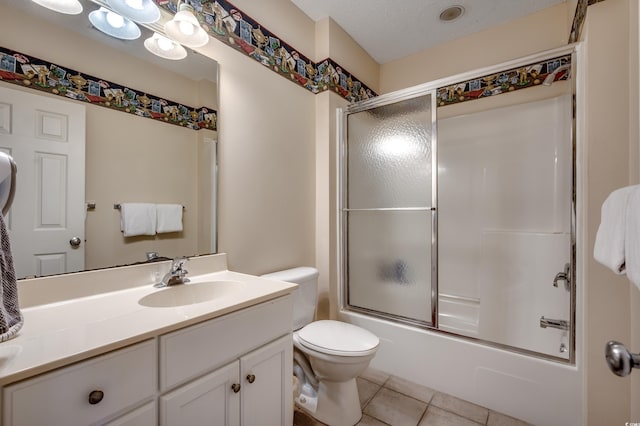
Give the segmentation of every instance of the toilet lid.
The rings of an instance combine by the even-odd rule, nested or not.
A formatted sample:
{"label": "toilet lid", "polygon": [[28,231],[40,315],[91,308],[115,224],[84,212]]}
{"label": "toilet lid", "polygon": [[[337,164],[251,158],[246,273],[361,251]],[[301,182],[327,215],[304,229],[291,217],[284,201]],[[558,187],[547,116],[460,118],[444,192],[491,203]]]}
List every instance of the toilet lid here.
{"label": "toilet lid", "polygon": [[379,340],[377,336],[367,330],[351,324],[343,322],[331,320],[314,321],[297,332],[300,344],[310,349],[329,354],[343,356],[359,356],[368,355],[376,350],[379,344]]}

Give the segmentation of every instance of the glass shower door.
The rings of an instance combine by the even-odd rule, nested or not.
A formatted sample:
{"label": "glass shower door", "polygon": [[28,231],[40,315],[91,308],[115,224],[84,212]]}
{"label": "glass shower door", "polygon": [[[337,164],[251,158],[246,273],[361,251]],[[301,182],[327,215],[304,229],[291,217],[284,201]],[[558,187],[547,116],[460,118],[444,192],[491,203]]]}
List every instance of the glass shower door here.
{"label": "glass shower door", "polygon": [[379,106],[375,102],[346,111],[344,123],[346,136],[342,148],[342,234],[344,295],[343,303],[348,309],[365,311],[371,314],[427,325],[435,325],[436,312],[435,211],[436,204],[435,189],[435,106],[433,93],[423,94]]}

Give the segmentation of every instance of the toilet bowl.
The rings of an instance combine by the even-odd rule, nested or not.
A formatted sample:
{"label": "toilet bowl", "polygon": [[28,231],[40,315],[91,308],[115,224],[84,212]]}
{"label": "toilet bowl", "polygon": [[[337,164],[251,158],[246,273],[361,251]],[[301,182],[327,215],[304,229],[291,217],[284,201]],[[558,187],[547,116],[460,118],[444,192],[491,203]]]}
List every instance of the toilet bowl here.
{"label": "toilet bowl", "polygon": [[313,268],[301,267],[264,275],[265,278],[297,283],[299,287],[294,293],[294,331],[293,335],[294,351],[294,373],[299,384],[297,393],[294,397],[295,405],[314,418],[331,426],[354,426],[362,416],[356,381],[356,377],[365,370],[375,355],[379,345],[378,337],[363,328],[347,323],[331,320],[312,321],[315,313],[318,271]]}

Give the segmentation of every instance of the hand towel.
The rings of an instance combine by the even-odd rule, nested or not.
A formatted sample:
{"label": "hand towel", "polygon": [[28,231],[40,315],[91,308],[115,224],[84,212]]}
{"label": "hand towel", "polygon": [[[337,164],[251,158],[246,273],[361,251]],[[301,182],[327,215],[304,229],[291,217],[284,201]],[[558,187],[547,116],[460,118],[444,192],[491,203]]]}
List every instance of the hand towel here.
{"label": "hand towel", "polygon": [[180,232],[183,230],[182,218],[183,212],[183,206],[179,204],[156,204],[157,222],[157,233]]}
{"label": "hand towel", "polygon": [[625,261],[626,257],[625,250],[627,206],[630,194],[634,191],[635,186],[630,186],[613,191],[604,202],[601,209],[601,221],[596,236],[594,248],[594,256],[595,260],[612,270],[616,275],[624,274],[626,270]]}
{"label": "hand towel", "polygon": [[626,225],[625,248],[626,274],[629,280],[640,289],[640,186],[635,186],[630,193],[626,210]]}
{"label": "hand towel", "polygon": [[121,203],[121,229],[125,237],[144,235],[155,235],[157,223],[156,212],[156,205],[149,203]]}
{"label": "hand towel", "polygon": [[9,237],[4,220],[4,216],[0,214],[0,342],[5,341],[15,336],[22,327],[24,319],[19,308],[17,285]]}

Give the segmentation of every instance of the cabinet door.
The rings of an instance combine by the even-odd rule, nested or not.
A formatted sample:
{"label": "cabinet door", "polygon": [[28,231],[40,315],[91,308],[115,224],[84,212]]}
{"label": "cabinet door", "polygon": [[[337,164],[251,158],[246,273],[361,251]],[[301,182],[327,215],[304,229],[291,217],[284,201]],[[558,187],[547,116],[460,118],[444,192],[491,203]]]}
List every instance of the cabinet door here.
{"label": "cabinet door", "polygon": [[160,426],[198,426],[211,425],[240,426],[240,393],[232,391],[232,385],[238,384],[239,362],[236,361],[228,365],[183,386],[165,395],[160,398]]}
{"label": "cabinet door", "polygon": [[156,417],[156,405],[154,400],[137,409],[104,425],[105,426],[153,426],[157,424]]}
{"label": "cabinet door", "polygon": [[291,335],[289,334],[242,357],[240,361],[241,369],[242,398],[241,405],[241,417],[243,426],[291,426],[293,421],[293,400],[292,389],[293,347]]}

